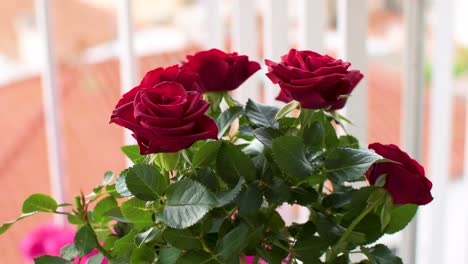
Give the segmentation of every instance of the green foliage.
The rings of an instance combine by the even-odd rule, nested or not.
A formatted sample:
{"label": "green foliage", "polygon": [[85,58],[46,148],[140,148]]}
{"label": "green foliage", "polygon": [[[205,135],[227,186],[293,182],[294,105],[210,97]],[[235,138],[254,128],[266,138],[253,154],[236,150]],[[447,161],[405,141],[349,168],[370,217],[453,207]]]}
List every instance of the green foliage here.
{"label": "green foliage", "polygon": [[295,101],[293,100],[278,111],[275,117],[275,120],[279,120],[284,117],[299,106],[301,104],[297,101]]}
{"label": "green foliage", "polygon": [[33,194],[26,199],[23,204],[22,209],[23,214],[25,214],[35,212],[54,212],[58,207],[58,205],[56,201],[51,197],[47,195],[43,194]]}
{"label": "green foliage", "polygon": [[149,201],[155,200],[160,198],[162,194],[168,186],[168,179],[152,166],[144,164],[140,164],[134,166],[128,170],[125,181],[128,189],[134,196],[142,200]]}
{"label": "green foliage", "polygon": [[240,178],[244,178],[248,180],[253,180],[255,177],[255,167],[253,163],[250,158],[235,146],[231,144],[222,142],[223,143],[219,150],[216,161],[216,171],[219,176],[229,185],[234,186],[238,182]]}
{"label": "green foliage", "polygon": [[270,106],[257,103],[249,99],[246,105],[245,113],[247,118],[254,124],[260,127],[273,127],[276,125],[275,118],[279,110],[275,107]]}
{"label": "green foliage", "polygon": [[273,155],[276,162],[283,172],[289,176],[294,177],[306,177],[311,176],[313,171],[310,162],[306,159],[305,147],[301,138],[293,136],[284,136],[274,140],[272,145]]}
{"label": "green foliage", "polygon": [[76,248],[79,253],[79,255],[83,256],[91,252],[97,245],[96,236],[95,238],[94,232],[90,226],[86,225],[85,225],[78,229],[78,230],[75,237],[74,243]]}
{"label": "green foliage", "polygon": [[340,184],[347,181],[350,182],[356,181],[362,179],[362,177],[372,164],[383,158],[374,152],[368,150],[364,150],[348,148],[337,148],[328,153],[325,159],[325,167],[327,176],[332,182]]}
{"label": "green foliage", "polygon": [[[322,110],[300,109],[299,102],[293,101],[280,109],[249,100],[244,107],[226,94],[211,93],[205,96],[213,103],[208,111],[217,122],[220,140],[199,141],[187,149],[174,153],[160,153],[143,156],[139,154],[138,146],[125,146],[121,149],[135,165],[121,172],[117,178],[112,172],[106,172],[102,181],[87,195],[76,196],[73,204],[58,205],[53,198],[43,194],[34,194],[25,200],[20,218],[0,226],[1,235],[17,221],[39,212],[66,214],[69,222],[77,226],[75,242],[62,248],[60,257],[44,256],[36,259],[35,263],[70,263],[77,257],[84,256],[96,248],[100,251],[86,263],[100,263],[105,257],[110,264],[133,263],[188,264],[211,263],[239,264],[243,255],[253,255],[273,264],[280,264],[287,257],[294,263],[314,263],[338,264],[350,262],[350,252],[361,251],[367,258],[366,263],[385,264],[398,264],[402,261],[383,245],[367,246],[384,235],[400,231],[409,223],[416,213],[418,205],[395,205],[389,193],[384,190],[386,175],[382,175],[374,186],[355,189],[349,182],[365,180],[364,173],[376,162],[391,162],[371,151],[359,148],[359,142],[351,135],[337,136],[336,128],[348,120],[338,114]],[[284,203],[305,206],[310,213],[309,221],[288,226],[277,210]],[[222,99],[229,106],[224,112],[220,106]],[[230,131],[233,126],[240,128],[236,133]],[[294,117],[296,108],[300,111],[299,117]]]}
{"label": "green foliage", "polygon": [[221,115],[217,118],[216,122],[218,127],[218,137],[220,138],[225,135],[226,132],[228,132],[231,125],[236,119],[244,113],[244,109],[240,106],[234,106],[229,108],[225,111],[221,113]]}
{"label": "green foliage", "polygon": [[51,256],[45,255],[34,259],[34,263],[37,264],[72,264],[72,262],[62,258],[55,256]]}
{"label": "green foliage", "polygon": [[247,239],[248,235],[249,228],[244,224],[240,224],[225,235],[222,239],[217,242],[216,250],[219,254],[220,258],[226,263],[231,262],[231,259],[239,259],[239,254],[246,245],[245,240]]}
{"label": "green foliage", "polygon": [[138,164],[143,163],[145,160],[145,156],[141,155],[140,154],[139,150],[138,145],[128,145],[126,146],[122,146],[121,149],[122,151],[133,163]]}
{"label": "green foliage", "polygon": [[174,228],[185,228],[191,226],[196,223],[208,212],[215,207],[219,205],[218,201],[214,195],[205,187],[199,183],[189,179],[186,179],[176,182],[169,186],[166,194],[167,198],[163,212],[162,219],[165,224]]}
{"label": "green foliage", "polygon": [[201,166],[205,166],[207,165],[215,159],[218,153],[218,151],[222,144],[222,141],[212,141],[204,143],[195,153],[192,161],[192,165],[195,169]]}
{"label": "green foliage", "polygon": [[153,222],[152,219],[152,212],[148,209],[146,207],[146,202],[138,199],[136,198],[132,198],[122,203],[120,207],[122,215],[126,220],[132,223],[146,223],[150,224]]}
{"label": "green foliage", "polygon": [[418,207],[417,205],[413,204],[407,204],[405,205],[397,205],[393,206],[390,210],[390,219],[385,229],[385,233],[390,234],[396,233],[406,227],[406,226],[416,214]]}
{"label": "green foliage", "polygon": [[370,248],[361,248],[367,257],[368,257],[371,264],[403,264],[402,260],[398,257],[393,254],[389,248],[384,245],[380,244]]}

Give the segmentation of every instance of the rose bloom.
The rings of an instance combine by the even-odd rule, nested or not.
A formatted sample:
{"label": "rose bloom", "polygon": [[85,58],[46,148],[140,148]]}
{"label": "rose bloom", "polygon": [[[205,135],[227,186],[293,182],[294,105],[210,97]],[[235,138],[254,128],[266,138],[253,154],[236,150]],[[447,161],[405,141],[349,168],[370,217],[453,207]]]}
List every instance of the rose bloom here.
{"label": "rose bloom", "polygon": [[[74,242],[75,232],[74,230],[68,227],[61,227],[54,224],[46,224],[37,227],[24,237],[20,244],[20,249],[21,253],[27,262],[33,263],[34,258],[37,258],[43,255],[60,256],[60,252],[61,248]],[[92,252],[84,256],[81,259],[77,258],[73,261],[76,264],[86,263],[86,261],[98,252],[95,248]],[[102,262],[103,264],[107,263],[106,258]]]}
{"label": "rose bloom", "polygon": [[359,82],[364,76],[357,70],[348,70],[350,63],[335,59],[327,55],[323,55],[310,51],[299,51],[292,48],[288,54],[281,56],[281,62],[277,63],[269,60],[265,60],[268,70],[267,76],[274,84],[279,84],[281,91],[276,100],[287,102],[294,100],[298,100],[303,108],[335,110],[343,108],[346,102],[348,97]]}
{"label": "rose bloom", "polygon": [[413,159],[406,153],[393,144],[385,145],[378,143],[369,144],[369,149],[373,149],[378,154],[397,163],[391,162],[376,163],[371,166],[365,175],[371,185],[375,184],[377,178],[383,175],[386,175],[386,181],[384,187],[391,195],[395,204],[406,204],[411,203],[421,205],[427,204],[433,200],[431,193],[432,183],[426,178],[424,169],[417,161]]}
{"label": "rose bloom", "polygon": [[202,89],[203,92],[218,91],[229,91],[237,88],[246,80],[257,71],[260,69],[260,64],[254,61],[249,61],[248,56],[243,55],[239,55],[236,53],[226,53],[217,49],[210,49],[212,50],[202,51],[195,54],[187,56],[187,61],[183,63],[183,68],[187,68],[194,72],[198,73],[203,84]]}
{"label": "rose bloom", "polygon": [[111,123],[115,123],[132,131],[133,137],[137,140],[141,154],[145,154],[165,152],[175,152],[189,147],[196,141],[206,139],[217,139],[217,127],[212,118],[204,114],[209,106],[200,93],[192,90],[198,90],[198,76],[176,66],[160,68],[148,72],[140,84],[125,94],[116,105],[111,117]]}

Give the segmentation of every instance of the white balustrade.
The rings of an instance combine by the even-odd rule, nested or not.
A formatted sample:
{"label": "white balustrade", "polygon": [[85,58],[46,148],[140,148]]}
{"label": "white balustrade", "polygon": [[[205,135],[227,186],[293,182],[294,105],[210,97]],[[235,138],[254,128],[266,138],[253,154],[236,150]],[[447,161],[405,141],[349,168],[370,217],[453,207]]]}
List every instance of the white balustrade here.
{"label": "white balustrade", "polygon": [[[365,76],[367,71],[367,31],[368,23],[367,0],[338,0],[337,4],[337,17],[338,29],[340,36],[341,43],[339,51],[339,57],[346,61],[352,62],[352,69],[359,69]],[[367,123],[368,116],[367,112],[368,102],[368,91],[366,78],[364,78],[353,91],[351,96],[348,101],[344,110],[345,115],[351,120],[353,120],[353,125],[348,126],[349,133],[356,136],[365,147],[367,140]]]}
{"label": "white balustrade", "polygon": [[[64,202],[65,198],[65,194],[64,165],[62,149],[62,130],[60,124],[59,112],[60,94],[57,88],[56,66],[54,54],[54,46],[52,40],[52,24],[50,14],[50,0],[36,0],[35,5],[37,21],[37,26],[42,36],[43,45],[41,45],[43,54],[43,66],[41,67],[43,103],[44,108],[45,126],[47,141],[48,163],[49,174],[50,178],[51,194],[59,204]],[[65,217],[55,214],[54,219],[58,224],[65,225]]]}
{"label": "white balustrade", "polygon": [[[401,128],[402,148],[411,156],[420,162],[422,161],[423,115],[424,81],[424,1],[407,1],[403,3],[406,39],[404,51],[404,66],[403,70],[404,80],[403,90],[401,96],[402,103],[401,108]],[[402,241],[400,244],[399,251],[404,263],[411,264],[415,264],[416,254],[417,216],[402,233]]]}
{"label": "white balustrade", "polygon": [[430,244],[428,250],[425,252],[429,257],[426,263],[436,264],[445,263],[444,254],[444,247],[446,222],[445,218],[447,194],[448,190],[447,187],[451,157],[450,145],[452,121],[452,100],[454,51],[453,44],[453,0],[435,0],[433,3],[434,17],[433,34],[434,40],[432,66],[433,79],[432,82],[430,110],[430,146],[428,174],[433,183],[432,193],[435,198],[433,202],[427,208],[431,213],[432,226],[431,231]]}
{"label": "white balustrade", "polygon": [[[133,88],[137,83],[136,79],[138,71],[135,56],[133,34],[133,27],[131,1],[129,0],[117,0],[117,15],[118,37],[119,42],[118,47],[118,51],[120,66],[121,93],[123,94]],[[129,130],[125,129],[124,132],[124,138],[125,144],[136,144]],[[126,161],[129,166],[132,162],[128,159]]]}

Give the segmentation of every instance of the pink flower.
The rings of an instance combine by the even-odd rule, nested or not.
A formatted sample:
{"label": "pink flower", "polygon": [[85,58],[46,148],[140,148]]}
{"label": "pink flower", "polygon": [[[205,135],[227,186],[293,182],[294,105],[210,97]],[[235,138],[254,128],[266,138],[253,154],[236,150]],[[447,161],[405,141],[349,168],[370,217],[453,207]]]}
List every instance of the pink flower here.
{"label": "pink flower", "polygon": [[[246,264],[253,264],[255,259],[255,256],[244,256],[244,260]],[[259,257],[258,262],[260,264],[269,264],[266,261],[260,258]]]}
{"label": "pink flower", "polygon": [[42,255],[51,255],[56,256],[60,255],[60,249],[64,246],[74,242],[75,231],[67,227],[63,228],[53,224],[46,224],[40,226],[36,228],[23,239],[20,244],[20,250],[23,256],[28,260],[32,260]]}
{"label": "pink flower", "polygon": [[[32,262],[36,258],[43,255],[59,256],[61,248],[74,242],[75,231],[69,227],[63,227],[53,224],[45,224],[36,228],[23,239],[20,244],[20,249],[21,253],[28,262]],[[74,261],[75,264],[87,263],[85,262],[94,255],[98,253],[98,250],[94,249],[94,250],[80,259],[77,257]],[[104,259],[101,263],[106,264],[108,260]]]}

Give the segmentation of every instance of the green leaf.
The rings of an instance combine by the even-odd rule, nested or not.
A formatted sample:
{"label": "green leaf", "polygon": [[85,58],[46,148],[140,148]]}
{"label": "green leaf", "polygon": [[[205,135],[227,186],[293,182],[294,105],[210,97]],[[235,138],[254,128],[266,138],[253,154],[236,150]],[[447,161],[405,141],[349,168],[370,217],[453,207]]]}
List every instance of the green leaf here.
{"label": "green leaf", "polygon": [[178,259],[176,263],[177,264],[209,264],[218,263],[220,262],[215,262],[213,261],[211,256],[208,254],[202,251],[188,251],[181,255]]}
{"label": "green leaf", "polygon": [[72,261],[73,260],[79,255],[79,252],[74,243],[70,244],[69,244],[61,248],[60,253],[60,257],[64,258],[64,259]]}
{"label": "green leaf", "polygon": [[263,196],[262,193],[256,185],[252,184],[253,185],[249,185],[247,189],[242,192],[239,196],[239,214],[246,216],[250,216],[256,214],[260,208],[262,201]]}
{"label": "green leaf", "polygon": [[97,253],[99,254],[96,254],[90,257],[86,262],[86,264],[101,264],[104,259],[104,257],[102,253]]}
{"label": "green leaf", "polygon": [[102,182],[101,183],[102,187],[103,186],[110,184],[114,178],[114,173],[111,171],[106,171],[104,175],[104,178]]}
{"label": "green leaf", "polygon": [[207,142],[198,149],[195,153],[192,161],[192,165],[195,169],[196,168],[210,164],[211,162],[215,160],[218,153],[218,151],[222,144],[222,141],[210,141],[208,142]]}
{"label": "green leaf", "polygon": [[301,138],[294,136],[283,136],[273,140],[273,144],[272,147],[274,159],[283,172],[289,176],[296,177],[309,177],[312,173],[312,168],[305,155],[305,150],[304,145]]}
{"label": "green leaf", "polygon": [[391,210],[393,206],[393,202],[392,198],[388,193],[385,198],[385,200],[382,206],[382,208],[380,214],[380,218],[382,229],[382,231],[387,227],[390,222],[391,218]]}
{"label": "green leaf", "polygon": [[218,201],[220,207],[228,204],[234,200],[238,195],[242,189],[242,186],[245,182],[246,181],[242,178],[241,177],[235,187],[222,193],[216,194],[216,197]]}
{"label": "green leaf", "polygon": [[372,264],[403,264],[402,260],[398,257],[394,255],[392,251],[386,246],[382,244],[378,244],[371,248],[367,248],[364,252],[367,257],[368,257]]}
{"label": "green leaf", "polygon": [[145,223],[150,224],[153,222],[152,219],[152,212],[148,209],[146,207],[146,202],[138,199],[136,198],[132,198],[122,203],[120,208],[122,214],[124,218],[130,222],[135,223]]}
{"label": "green leaf", "polygon": [[300,104],[298,101],[292,100],[294,101],[292,101],[284,106],[284,107],[279,110],[275,117],[275,120],[278,120],[285,116],[292,111],[297,108]]}
{"label": "green leaf", "polygon": [[161,196],[167,187],[168,185],[168,179],[152,166],[144,164],[138,164],[129,169],[126,176],[126,185],[129,191],[136,197],[142,200],[149,201],[159,200]]}
{"label": "green leaf", "polygon": [[131,231],[121,238],[116,241],[115,242],[113,247],[112,254],[114,256],[122,256],[131,251],[135,248],[134,239],[136,232],[132,229]]}
{"label": "green leaf", "polygon": [[128,145],[126,146],[122,146],[121,149],[124,154],[135,164],[139,164],[144,162],[145,161],[145,157],[144,155],[140,155],[140,153],[138,145]]}
{"label": "green leaf", "polygon": [[342,147],[346,147],[350,148],[359,149],[359,143],[358,139],[350,135],[346,135],[339,137],[339,146]]}
{"label": "green leaf", "polygon": [[210,106],[208,110],[207,109],[207,114],[212,117],[215,118],[221,113],[220,104],[223,98],[223,92],[206,92],[204,93],[204,97],[210,104]]}
{"label": "green leaf", "polygon": [[54,256],[45,255],[34,259],[34,263],[37,264],[72,264],[73,262],[67,260],[56,256]]}
{"label": "green leaf", "polygon": [[253,101],[249,99],[246,105],[246,112],[245,114],[249,120],[256,125],[260,127],[276,127],[275,117],[279,110],[278,108],[271,106],[261,104]]}
{"label": "green leaf", "polygon": [[126,183],[126,176],[129,169],[125,169],[127,170],[122,171],[118,178],[116,180],[115,186],[116,190],[120,195],[124,197],[128,197],[132,196],[131,192],[128,189]]}
{"label": "green leaf", "polygon": [[215,207],[219,205],[215,196],[204,186],[197,182],[188,179],[184,179],[170,185],[166,192],[167,200],[163,211],[162,220],[168,225],[175,228],[186,228],[196,223],[208,212]]}
{"label": "green leaf", "polygon": [[235,146],[231,144],[223,142],[222,146],[219,150],[216,163],[216,172],[228,185],[234,186],[238,182],[240,178],[244,178],[248,180],[254,180],[256,175],[255,167],[250,158]]}
{"label": "green leaf", "polygon": [[385,233],[390,234],[392,234],[404,229],[417,213],[418,205],[414,204],[407,204],[403,205],[394,205],[390,213],[391,216],[390,221],[387,226],[385,230]]}
{"label": "green leaf", "polygon": [[326,172],[328,177],[332,182],[340,184],[347,181],[350,182],[355,181],[360,179],[373,163],[381,159],[382,157],[374,152],[367,150],[356,149],[346,148],[337,148],[326,154],[325,163]]}
{"label": "green leaf", "polygon": [[306,235],[308,236],[303,236],[298,239],[293,248],[293,253],[297,258],[305,263],[315,263],[328,247],[328,243],[320,237],[311,235]]}
{"label": "green leaf", "polygon": [[329,120],[327,119],[328,120],[322,123],[324,125],[325,133],[325,144],[328,149],[331,149],[339,146],[339,140],[337,136],[335,128]]}
{"label": "green leaf", "polygon": [[154,251],[150,248],[146,246],[142,246],[133,250],[131,257],[131,264],[150,264],[154,263],[154,262],[156,255]]}
{"label": "green leaf", "polygon": [[166,241],[172,246],[181,250],[201,249],[202,248],[202,244],[197,236],[196,236],[188,230],[186,229],[181,229],[183,230],[177,229],[169,228],[164,231],[163,236]]}
{"label": "green leaf", "polygon": [[131,257],[130,253],[128,253],[123,255],[122,255],[115,258],[108,259],[108,263],[111,264],[129,264],[130,262],[130,257]]}
{"label": "green leaf", "polygon": [[315,152],[319,151],[323,149],[325,145],[325,129],[322,123],[317,121],[311,124],[311,125],[304,128],[302,138],[303,136],[305,146],[310,150],[314,152]]}
{"label": "green leaf", "polygon": [[120,207],[117,207],[113,208],[104,213],[104,215],[109,217],[119,222],[126,223],[130,223],[123,215]]}
{"label": "green leaf", "polygon": [[147,230],[141,233],[138,233],[135,237],[135,244],[137,247],[141,247],[143,244],[148,242],[152,240],[157,236],[163,231],[162,229],[158,229],[154,227],[152,227]]}
{"label": "green leaf", "polygon": [[159,153],[158,155],[160,158],[161,164],[163,168],[167,171],[170,171],[175,170],[176,166],[177,167],[179,160],[179,152],[175,152],[177,153]]}
{"label": "green leaf", "polygon": [[273,179],[273,183],[268,186],[268,188],[265,193],[265,196],[270,203],[280,203],[278,204],[285,202],[289,199],[291,194],[288,185],[282,178],[276,177]]}
{"label": "green leaf", "polygon": [[364,217],[354,229],[355,233],[358,234],[362,234],[366,235],[364,241],[352,241],[356,244],[363,245],[373,243],[383,235],[382,229],[382,225],[380,220],[380,216],[378,214],[370,213]]}
{"label": "green leaf", "polygon": [[74,242],[76,248],[80,255],[83,256],[91,252],[97,245],[95,236],[93,230],[87,225],[85,225],[78,229],[78,230],[75,237]]}
{"label": "green leaf", "polygon": [[71,214],[67,215],[67,221],[71,224],[76,225],[80,225],[84,223],[83,219],[78,216],[74,214]]}
{"label": "green leaf", "polygon": [[386,179],[387,175],[385,174],[378,176],[376,182],[375,180],[374,186],[379,187],[383,187],[385,185],[386,181]]}
{"label": "green leaf", "polygon": [[182,251],[176,248],[172,247],[164,247],[160,250],[159,254],[158,263],[163,264],[174,264],[178,261],[177,260],[182,253]]}
{"label": "green leaf", "polygon": [[222,138],[228,130],[233,122],[240,116],[244,113],[244,111],[242,107],[237,105],[229,108],[221,113],[221,115],[217,118],[216,123],[218,127],[218,138]]}
{"label": "green leaf", "polygon": [[254,134],[257,139],[264,145],[270,148],[272,147],[272,141],[276,138],[282,136],[282,133],[276,129],[269,127],[262,127],[254,130]]}
{"label": "green leaf", "polygon": [[226,234],[222,239],[218,241],[216,248],[216,252],[217,251],[222,260],[226,261],[234,257],[238,256],[242,250],[246,245],[246,240],[248,236],[249,230],[248,226],[242,223],[236,227]]}
{"label": "green leaf", "polygon": [[24,201],[22,208],[22,212],[25,214],[37,211],[40,212],[54,212],[58,207],[58,205],[56,201],[51,197],[47,195],[38,193],[30,196]]}
{"label": "green leaf", "polygon": [[3,223],[0,227],[0,235],[1,235],[7,231],[13,224],[22,219],[35,214],[38,212],[36,211],[28,213],[24,214],[21,215],[21,216],[14,220],[9,222]]}
{"label": "green leaf", "polygon": [[314,223],[315,222],[317,229],[318,234],[319,233],[320,237],[326,241],[331,245],[335,244],[345,232],[347,230],[346,229],[337,223],[335,218],[331,217],[319,212],[318,211],[315,215]]}
{"label": "green leaf", "polygon": [[116,200],[112,196],[108,196],[97,203],[93,211],[93,215],[96,222],[106,222],[110,220],[111,218],[107,216],[105,216],[105,213],[111,209],[117,207],[118,205]]}

